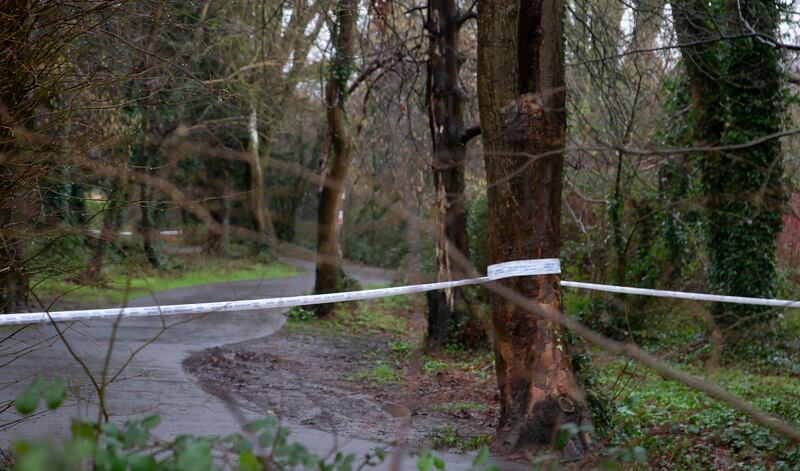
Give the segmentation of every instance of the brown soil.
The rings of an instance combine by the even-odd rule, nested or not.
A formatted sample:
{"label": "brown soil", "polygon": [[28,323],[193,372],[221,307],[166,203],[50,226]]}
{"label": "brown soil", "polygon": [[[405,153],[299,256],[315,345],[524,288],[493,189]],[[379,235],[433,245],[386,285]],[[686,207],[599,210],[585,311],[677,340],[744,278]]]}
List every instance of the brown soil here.
{"label": "brown soil", "polygon": [[[412,333],[403,338],[373,330],[365,332],[308,322],[294,324],[268,337],[198,352],[184,360],[184,367],[208,393],[230,397],[240,407],[260,413],[273,412],[284,422],[333,432],[338,435],[392,443],[405,443],[413,447],[432,447],[435,436],[456,435],[460,447],[472,437],[486,437],[493,434],[498,416],[495,379],[492,365],[486,354],[453,354],[423,355],[420,349],[403,355],[393,351],[391,345],[399,339],[418,346],[421,337],[419,305],[409,309],[401,309],[395,314],[407,316]],[[371,373],[377,365],[385,365],[398,374],[396,378],[380,381]],[[448,367],[424,372],[422,366],[427,359],[446,363]],[[452,427],[449,433],[442,432],[442,427]]]}

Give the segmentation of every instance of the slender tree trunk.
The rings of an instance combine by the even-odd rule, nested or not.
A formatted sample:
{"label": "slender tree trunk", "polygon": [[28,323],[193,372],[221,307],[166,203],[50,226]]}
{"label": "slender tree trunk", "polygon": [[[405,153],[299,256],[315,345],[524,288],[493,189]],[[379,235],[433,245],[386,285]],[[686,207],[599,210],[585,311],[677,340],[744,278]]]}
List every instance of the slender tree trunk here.
{"label": "slender tree trunk", "polygon": [[[491,262],[559,257],[563,154],[566,128],[562,25],[564,10],[563,0],[524,0],[512,3],[501,0],[484,0],[479,3],[478,79],[480,112],[485,154],[489,204],[488,219]],[[560,425],[564,423],[583,424],[589,422],[589,412],[574,375],[561,329],[548,320],[539,317],[497,296],[492,296],[492,310],[497,377],[500,391],[501,411],[496,444],[500,449],[534,451],[552,449]],[[502,283],[552,310],[562,309],[558,275],[510,278]],[[588,435],[579,434],[572,437],[562,452],[564,458],[578,458],[587,451]]]}
{"label": "slender tree trunk", "polygon": [[[468,256],[468,245],[464,199],[465,182],[464,178],[465,146],[462,137],[464,130],[464,93],[459,84],[460,67],[463,60],[459,52],[460,44],[461,13],[455,0],[429,0],[426,27],[430,38],[427,71],[427,94],[430,128],[433,152],[432,168],[435,193],[435,214],[436,218],[435,247],[437,267],[437,281],[447,281],[463,278],[463,273],[455,259]],[[469,323],[469,313],[462,288],[428,292],[428,345],[444,346],[457,340],[477,339],[482,336],[464,330],[480,330],[479,326]]]}
{"label": "slender tree trunk", "polygon": [[[153,224],[151,207],[153,204],[153,192],[149,185],[142,180],[139,184],[140,204],[140,209],[139,232],[142,238],[143,248],[144,253],[148,261],[154,268],[158,268],[160,265],[153,241]],[[150,143],[148,136],[150,129],[148,115],[149,111],[146,108],[146,102],[147,98],[145,98],[145,109],[142,110],[142,137],[139,152],[138,163],[143,173],[148,174],[152,173],[153,157],[151,154]]]}
{"label": "slender tree trunk", "polygon": [[271,218],[266,203],[266,198],[262,163],[259,149],[258,116],[255,106],[252,106],[248,122],[249,139],[247,153],[250,164],[251,184],[250,200],[251,208],[257,231],[266,242],[268,248],[274,237],[274,230]]}
{"label": "slender tree trunk", "polygon": [[[355,33],[358,4],[357,0],[340,0],[336,5],[336,26],[333,37],[335,53],[326,90],[326,98],[328,130],[331,140],[333,154],[327,160],[323,175],[323,186],[319,197],[317,229],[318,233],[315,286],[314,293],[327,293],[336,291],[339,284],[341,267],[339,249],[337,220],[341,202],[341,198],[350,164],[352,143],[350,125],[346,111],[347,87],[352,70],[356,36]],[[332,314],[332,304],[326,304],[317,306],[317,314],[323,317]]]}
{"label": "slender tree trunk", "polygon": [[217,226],[208,228],[207,242],[206,251],[212,254],[226,256],[231,256],[230,245],[230,216],[231,210],[230,195],[232,191],[230,176],[226,173],[221,175],[223,186],[221,193],[214,199],[209,201],[209,212]]}
{"label": "slender tree trunk", "polygon": [[229,256],[232,254],[230,246],[230,229],[231,207],[231,193],[233,189],[230,184],[230,179],[226,179],[226,189],[225,193],[222,197],[221,224],[220,245],[220,253],[225,256]]}
{"label": "slender tree trunk", "polygon": [[[11,313],[28,311],[28,306],[29,277],[24,265],[26,260],[26,241],[17,237],[11,238],[3,237],[3,245],[0,249],[0,260],[8,268],[0,273],[0,312]],[[4,229],[1,224],[0,229]]]}
{"label": "slender tree trunk", "polygon": [[[147,28],[147,32],[142,37],[143,42],[141,50],[143,53],[141,66],[137,72],[146,74],[141,78],[142,83],[136,86],[140,91],[138,98],[139,107],[141,115],[141,131],[142,135],[139,150],[139,154],[136,163],[142,172],[148,175],[152,174],[155,154],[158,149],[151,149],[150,134],[153,130],[152,109],[155,104],[157,92],[154,85],[154,78],[149,77],[154,63],[154,55],[149,52],[153,44],[153,39],[157,31],[164,4],[163,2],[152,13],[152,21],[148,28],[141,24],[142,28]],[[160,264],[155,248],[153,238],[153,226],[152,211],[154,191],[146,182],[142,181],[139,185],[140,203],[140,211],[139,232],[142,238],[144,254],[153,268],[159,268]]]}
{"label": "slender tree trunk", "polygon": [[120,214],[126,199],[125,191],[126,185],[118,178],[113,178],[106,206],[104,210],[100,236],[96,241],[95,249],[92,259],[87,267],[83,277],[86,282],[90,284],[96,283],[100,276],[105,259],[106,250],[108,245],[113,244],[116,239],[116,233],[119,227]]}
{"label": "slender tree trunk", "polygon": [[407,188],[403,196],[405,210],[407,214],[405,230],[406,234],[406,242],[408,246],[407,267],[408,274],[405,281],[413,284],[420,282],[420,276],[422,268],[421,257],[421,244],[420,229],[418,209],[419,206],[414,196],[414,188]]}
{"label": "slender tree trunk", "polygon": [[153,223],[151,207],[153,203],[152,198],[153,195],[146,183],[140,183],[140,193],[142,196],[142,201],[140,205],[140,212],[141,216],[140,220],[139,229],[142,239],[144,253],[149,263],[155,268],[159,268],[160,264],[155,248],[153,237]]}

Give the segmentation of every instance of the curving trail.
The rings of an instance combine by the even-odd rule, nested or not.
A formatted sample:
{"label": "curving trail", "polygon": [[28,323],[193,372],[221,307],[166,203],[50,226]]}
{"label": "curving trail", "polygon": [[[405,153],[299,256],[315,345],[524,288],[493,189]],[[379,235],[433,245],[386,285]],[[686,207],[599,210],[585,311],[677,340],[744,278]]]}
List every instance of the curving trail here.
{"label": "curving trail", "polygon": [[[112,378],[135,350],[141,349],[108,389],[107,409],[116,423],[157,413],[163,419],[154,434],[167,439],[183,433],[219,435],[240,431],[240,425],[220,398],[201,389],[183,369],[181,362],[193,352],[213,347],[268,336],[280,328],[285,320],[284,310],[262,310],[194,316],[175,316],[164,321],[158,318],[123,319],[117,330],[107,375]],[[52,325],[27,328],[3,345],[5,351],[30,351],[7,364],[13,358],[0,358],[0,404],[12,399],[36,377],[49,378],[57,375],[67,380],[68,400],[59,410],[41,414],[17,423],[19,417],[13,409],[0,413],[0,448],[6,448],[16,439],[46,435],[67,436],[69,429],[69,419],[73,417],[97,418],[97,398],[87,374],[58,338]],[[307,293],[313,285],[313,263],[286,258],[284,261],[305,270],[300,276],[233,282],[174,289],[136,299],[129,305],[173,304],[298,295]],[[101,376],[112,332],[111,321],[99,320],[61,326],[70,345],[97,379]],[[335,438],[326,432],[290,424],[294,438],[318,454],[330,452]],[[348,266],[346,271],[365,285],[385,283],[391,276],[390,272],[373,268]],[[338,447],[350,452],[365,453],[382,444],[361,440],[339,438]],[[450,470],[467,469],[471,456],[443,454]],[[414,469],[412,461],[406,459],[402,469]],[[249,419],[258,417],[254,412],[243,411]]]}

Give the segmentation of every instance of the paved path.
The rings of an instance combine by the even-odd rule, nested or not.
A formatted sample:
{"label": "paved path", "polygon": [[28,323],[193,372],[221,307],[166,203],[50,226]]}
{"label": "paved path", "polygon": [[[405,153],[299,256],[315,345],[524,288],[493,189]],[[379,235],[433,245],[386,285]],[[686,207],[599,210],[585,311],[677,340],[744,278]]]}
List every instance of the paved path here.
{"label": "paved path", "polygon": [[[165,331],[159,318],[123,319],[117,331],[109,370],[113,376],[136,350],[142,348],[116,381],[109,386],[107,408],[115,423],[156,413],[162,416],[161,424],[154,432],[165,439],[184,433],[219,435],[236,432],[241,428],[222,400],[205,392],[184,372],[180,362],[192,352],[220,345],[267,336],[279,329],[284,321],[284,310],[260,310],[195,316],[177,316],[167,319]],[[67,403],[56,411],[45,413],[10,426],[18,417],[13,409],[0,414],[0,447],[5,448],[16,439],[46,435],[64,436],[68,434],[69,419],[73,417],[97,418],[96,398],[87,375],[58,339],[52,326],[29,327],[2,346],[2,352],[32,349],[29,353],[0,368],[0,403],[12,399],[37,376],[45,379],[56,376],[66,378],[69,390]],[[307,270],[297,277],[234,282],[175,289],[136,299],[130,305],[173,304],[299,295],[310,291],[314,272]],[[63,325],[68,342],[96,377],[100,378],[112,333],[111,320],[97,320]],[[327,453],[331,448],[334,439],[329,433],[291,425],[293,437],[317,453]],[[365,285],[386,283],[390,272],[367,267],[348,267],[348,272]],[[343,450],[363,454],[381,444],[355,439],[338,442]],[[449,469],[467,469],[471,457],[459,455],[445,455]],[[309,269],[311,262],[291,260],[294,265]],[[406,460],[402,469],[414,469],[411,460]],[[11,359],[0,354],[0,366]],[[255,413],[247,412],[248,418],[258,417]]]}

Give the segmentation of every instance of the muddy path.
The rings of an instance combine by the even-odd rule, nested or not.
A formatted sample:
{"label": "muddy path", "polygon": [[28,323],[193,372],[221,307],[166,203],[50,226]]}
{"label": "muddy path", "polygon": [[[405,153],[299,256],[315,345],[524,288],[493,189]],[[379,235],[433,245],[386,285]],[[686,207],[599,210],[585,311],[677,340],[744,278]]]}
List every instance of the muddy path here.
{"label": "muddy path", "polygon": [[[412,361],[395,360],[391,346],[397,339],[385,334],[356,335],[345,332],[332,332],[316,325],[283,329],[267,337],[197,352],[184,361],[185,368],[210,393],[227,392],[243,409],[273,413],[285,422],[320,429],[345,437],[353,437],[386,443],[399,443],[412,448],[430,448],[446,438],[460,442],[449,447],[453,451],[468,440],[487,440],[496,428],[497,414],[493,375],[481,381],[450,369],[423,375]],[[376,365],[382,370],[387,377],[375,377]]]}
{"label": "muddy path", "polygon": [[[97,379],[101,377],[111,339],[115,335],[107,377],[114,377],[125,364],[124,369],[108,388],[108,410],[113,420],[121,422],[155,413],[162,415],[161,425],[155,432],[167,438],[183,433],[232,433],[240,428],[223,402],[199,388],[182,367],[182,360],[194,352],[215,346],[267,336],[279,329],[285,321],[284,311],[274,309],[175,317],[123,319],[114,333],[112,320],[97,320],[60,324],[65,338],[90,373]],[[11,400],[37,377],[48,378],[59,376],[66,380],[69,400],[59,410],[23,419],[12,408],[0,412],[0,447],[6,448],[17,438],[49,435],[64,436],[69,433],[69,422],[72,417],[97,418],[97,398],[86,370],[69,352],[51,325],[37,325],[28,327],[3,342],[3,361],[0,370],[0,404]],[[313,282],[313,273],[305,270],[299,276],[223,283],[174,289],[131,300],[130,306],[190,303],[298,295],[307,293]],[[385,281],[390,274],[379,270],[354,267],[352,274],[365,283]],[[305,269],[309,262],[288,259],[283,260]]]}
{"label": "muddy path", "polygon": [[[234,403],[243,410],[277,416],[283,423],[322,430],[343,438],[355,438],[387,444],[398,444],[410,449],[431,448],[455,452],[478,448],[489,441],[497,425],[498,411],[493,363],[488,353],[461,352],[462,361],[455,360],[452,352],[425,352],[423,339],[426,328],[423,296],[405,296],[386,300],[371,300],[342,305],[335,318],[324,321],[292,319],[271,335],[194,352],[184,360],[183,366],[205,391]],[[362,266],[359,277],[363,285],[366,274],[375,281],[388,281],[389,277]]]}
{"label": "muddy path", "polygon": [[[220,395],[207,393],[183,367],[184,360],[194,354],[225,345],[265,338],[279,330],[285,321],[284,310],[262,310],[169,318],[164,322],[158,318],[123,319],[117,330],[110,362],[109,375],[113,375],[125,364],[125,368],[108,388],[108,410],[113,421],[121,422],[157,413],[163,419],[154,433],[158,436],[167,439],[186,433],[201,435],[221,435],[239,431],[242,426]],[[60,409],[21,419],[12,408],[0,413],[0,447],[6,448],[17,439],[47,436],[64,437],[68,435],[70,419],[77,417],[92,419],[98,417],[97,399],[84,368],[71,356],[51,326],[29,326],[3,344],[6,351],[23,352],[0,367],[0,402],[10,401],[36,377],[48,378],[59,376],[65,379],[69,398]],[[307,271],[295,277],[234,282],[169,290],[134,300],[129,305],[171,304],[298,295],[308,292],[313,282],[313,274]],[[61,325],[66,339],[89,371],[98,378],[101,374],[113,331],[111,321],[97,320]],[[384,442],[335,436],[318,426],[288,423],[296,439],[314,452],[325,455],[335,444],[341,451],[365,454]],[[365,285],[385,282],[389,273],[361,266],[347,270]],[[467,469],[471,460],[468,455],[445,455],[449,469]],[[268,412],[259,406],[241,408],[247,420],[262,417]],[[308,262],[289,261],[302,268],[310,266]],[[403,469],[414,469],[409,460]]]}

